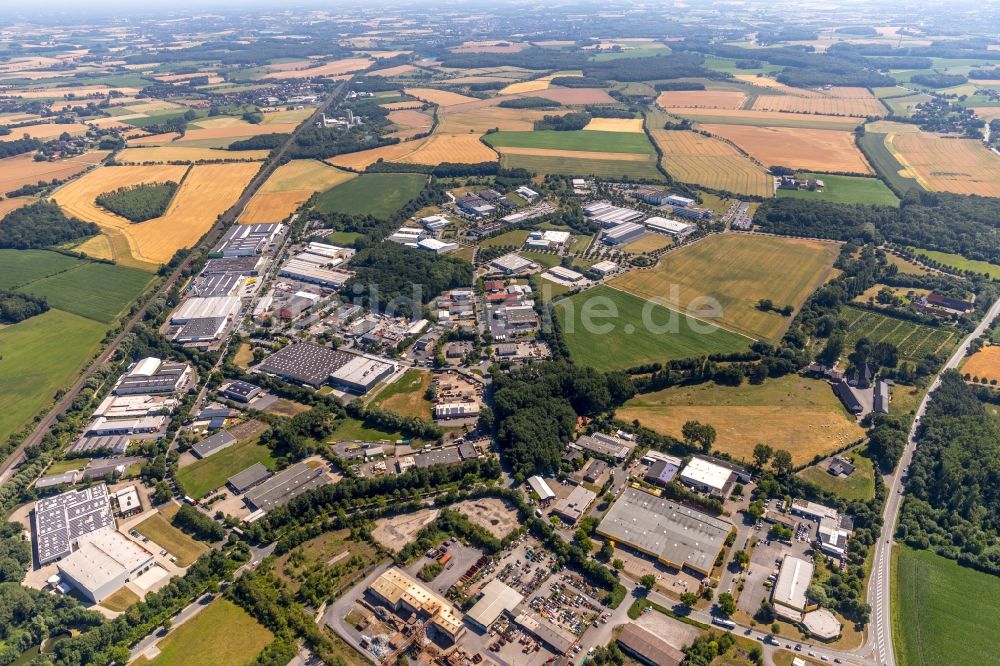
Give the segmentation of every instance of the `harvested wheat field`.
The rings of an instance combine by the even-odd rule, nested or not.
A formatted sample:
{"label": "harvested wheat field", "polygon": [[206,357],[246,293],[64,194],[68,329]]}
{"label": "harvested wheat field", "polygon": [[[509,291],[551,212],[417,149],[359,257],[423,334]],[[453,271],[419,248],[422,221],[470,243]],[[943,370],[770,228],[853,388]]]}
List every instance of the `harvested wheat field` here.
{"label": "harvested wheat field", "polygon": [[368,76],[391,77],[399,76],[419,70],[414,65],[400,65],[392,67],[376,70],[367,73]]}
{"label": "harvested wheat field", "polygon": [[122,87],[111,87],[100,85],[94,86],[85,86],[61,88],[50,88],[22,91],[14,90],[7,92],[10,96],[28,99],[45,99],[50,98],[59,99],[71,94],[77,98],[88,97],[92,95],[107,95],[112,91],[116,91],[124,95],[134,95],[140,92],[138,88]]}
{"label": "harvested wheat field", "polygon": [[408,95],[412,96],[424,101],[444,107],[478,101],[477,99],[449,91],[439,90],[431,88],[405,88],[404,92]]}
{"label": "harvested wheat field", "polygon": [[436,165],[443,162],[471,164],[496,161],[500,158],[494,150],[480,141],[480,137],[472,134],[451,135],[447,134],[434,134],[421,143],[419,147],[411,153],[401,157],[396,160],[405,163]]}
{"label": "harvested wheat field", "polygon": [[976,107],[972,109],[978,117],[988,123],[993,120],[1000,119],[1000,107]]}
{"label": "harvested wheat field", "polygon": [[819,92],[814,90],[791,87],[767,76],[758,76],[754,74],[737,74],[733,76],[741,82],[748,83],[757,87],[780,91],[783,94],[805,97],[811,97],[820,96]]}
{"label": "harvested wheat field", "polygon": [[747,98],[745,93],[738,91],[664,91],[658,97],[655,103],[663,109],[680,108],[698,108],[741,109]]}
{"label": "harvested wheat field", "polygon": [[167,132],[169,133],[154,134],[128,138],[127,145],[131,147],[140,146],[152,146],[169,144],[182,136],[175,132]]}
{"label": "harvested wheat field", "polygon": [[268,124],[262,123],[257,125],[242,122],[234,124],[209,127],[188,129],[178,143],[204,147],[226,147],[236,140],[264,134],[279,133],[291,133],[298,126],[299,122],[272,123]]}
{"label": "harvested wheat field", "polygon": [[221,161],[259,161],[267,157],[269,151],[265,150],[231,151],[209,148],[194,147],[174,144],[165,146],[159,146],[127,148],[119,152],[115,161],[125,164],[191,163]]}
{"label": "harvested wheat field", "polygon": [[317,160],[292,160],[276,169],[253,197],[240,217],[238,222],[247,224],[275,222],[282,221],[290,215],[315,192],[323,191],[353,178],[355,174],[334,168]]}
{"label": "harvested wheat field", "polygon": [[0,200],[0,219],[8,213],[16,209],[29,204],[35,201],[35,199],[31,197],[15,197],[17,198],[12,198]]}
{"label": "harvested wheat field", "polygon": [[526,42],[511,42],[495,40],[487,41],[471,41],[455,47],[448,49],[455,53],[494,53],[498,54],[507,53],[518,53],[530,45]]}
{"label": "harvested wheat field", "polygon": [[587,126],[583,130],[631,133],[639,133],[643,132],[643,120],[640,118],[624,119],[612,118],[600,118],[596,117],[591,119]]}
{"label": "harvested wheat field", "polygon": [[[58,189],[52,197],[69,215],[97,223],[108,238],[113,260],[126,265],[145,264],[154,266],[168,261],[178,249],[190,247],[212,226],[218,216],[234,203],[261,166],[256,163],[195,165],[192,167],[173,165],[100,167]],[[171,181],[182,183],[166,213],[161,217],[139,223],[133,223],[101,208],[95,202],[96,196],[123,186]],[[87,252],[89,241],[79,248]]]}
{"label": "harvested wheat field", "polygon": [[862,122],[861,118],[845,116],[835,116],[786,112],[719,109],[698,109],[677,107],[670,109],[670,114],[696,122],[707,123],[746,125],[773,127],[798,127],[810,129],[835,129],[852,130]]}
{"label": "harvested wheat field", "polygon": [[75,157],[54,161],[35,161],[32,154],[28,153],[8,158],[0,159],[0,194],[5,194],[26,185],[35,185],[41,181],[64,180],[73,176],[98,163],[108,155],[109,151],[95,151]]}
{"label": "harvested wheat field", "polygon": [[774,193],[774,180],[763,167],[755,163],[726,142],[690,131],[671,131],[659,129],[649,132],[663,155],[662,165],[672,177],[683,182],[745,195],[769,197]]}
{"label": "harvested wheat field", "polygon": [[984,147],[980,140],[972,139],[944,138],[926,133],[913,133],[886,136],[886,146],[905,168],[903,175],[914,178],[923,186],[929,190],[1000,197],[1000,156]]}
{"label": "harvested wheat field", "polygon": [[381,159],[387,162],[399,162],[400,158],[413,152],[427,141],[427,137],[417,140],[404,142],[356,152],[342,154],[329,158],[327,162],[335,166],[362,171],[372,164]]}
{"label": "harvested wheat field", "polygon": [[1000,345],[992,345],[984,347],[968,358],[961,367],[961,371],[963,375],[967,374],[980,380],[994,380],[1000,383]]}
{"label": "harvested wheat field", "polygon": [[[261,79],[288,79],[338,76],[365,69],[372,65],[374,61],[367,58],[348,58],[317,65],[314,61],[299,61],[299,68],[277,69],[282,65],[270,65],[269,69],[276,70],[263,75]],[[294,63],[285,63],[286,66]]]}
{"label": "harvested wheat field", "polygon": [[273,128],[274,126],[288,123],[295,124],[299,124],[311,116],[316,110],[311,107],[305,107],[300,109],[283,109],[275,111],[268,111],[264,112],[264,118],[262,124]]}
{"label": "harvested wheat field", "polygon": [[388,113],[388,120],[400,129],[388,134],[391,137],[403,139],[409,138],[417,134],[429,132],[433,125],[433,118],[430,114],[416,110],[399,110]]}
{"label": "harvested wheat field", "polygon": [[788,95],[759,95],[752,105],[751,110],[808,113],[847,116],[868,117],[872,116],[879,117],[887,115],[887,110],[880,101],[869,93],[867,97],[837,97],[833,96],[811,97],[803,97]]}
{"label": "harvested wheat field", "polygon": [[0,114],[0,126],[4,126],[21,123],[38,120],[41,120],[41,116],[29,113],[10,113],[8,114]]}
{"label": "harvested wheat field", "polygon": [[726,125],[701,125],[700,129],[733,142],[741,149],[766,166],[784,166],[795,169],[833,173],[871,174],[872,170],[855,144],[853,132],[832,130],[764,127]]}
{"label": "harvested wheat field", "polygon": [[24,138],[26,135],[31,138],[43,140],[53,139],[58,137],[65,133],[72,135],[80,135],[85,133],[88,129],[88,125],[77,123],[66,124],[48,123],[11,128],[11,133],[6,135],[0,136],[0,141],[12,141]]}
{"label": "harvested wheat field", "polygon": [[418,100],[414,100],[412,101],[406,101],[381,104],[381,107],[391,111],[397,110],[416,109],[421,109],[426,103]]}
{"label": "harvested wheat field", "polygon": [[548,89],[551,85],[553,79],[559,77],[581,77],[583,72],[577,71],[563,71],[551,74],[535,79],[513,83],[500,90],[498,94],[502,96],[522,93],[533,92]]}
{"label": "harvested wheat field", "polygon": [[608,152],[553,149],[526,147],[503,146],[498,149],[505,155],[526,155],[542,157],[549,157],[572,158],[586,160],[607,160],[627,162],[649,162],[650,155],[640,153]]}
{"label": "harvested wheat field", "polygon": [[497,107],[488,107],[466,111],[456,111],[452,109],[443,109],[438,112],[438,132],[443,133],[473,133],[482,134],[491,129],[496,129],[508,131],[532,131],[534,126],[534,121],[541,119],[552,111],[514,109]]}
{"label": "harvested wheat field", "polygon": [[903,123],[885,120],[870,122],[865,124],[866,133],[890,134],[911,133],[918,133],[921,131],[918,125],[907,123]]}

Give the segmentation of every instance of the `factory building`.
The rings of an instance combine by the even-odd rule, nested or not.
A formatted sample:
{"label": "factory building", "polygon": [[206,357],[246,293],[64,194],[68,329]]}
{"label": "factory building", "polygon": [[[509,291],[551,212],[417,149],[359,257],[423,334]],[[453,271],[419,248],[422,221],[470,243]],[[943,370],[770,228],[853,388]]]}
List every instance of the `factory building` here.
{"label": "factory building", "polygon": [[211,297],[195,297],[186,299],[174,312],[170,318],[171,324],[182,325],[192,320],[211,318],[220,318],[227,319],[236,315],[239,311],[241,304],[240,298],[235,296],[215,296]]}
{"label": "factory building", "polygon": [[482,596],[466,615],[466,620],[476,627],[485,632],[505,612],[510,613],[524,600],[522,595],[498,579],[493,579],[482,589]]}
{"label": "factory building", "polygon": [[376,598],[390,607],[398,613],[416,613],[420,619],[425,619],[454,642],[466,631],[459,612],[443,597],[434,592],[397,567],[392,567],[379,576],[369,587],[368,591]]}
{"label": "factory building", "polygon": [[281,224],[235,224],[223,236],[209,255],[215,257],[249,257],[262,254],[270,249],[280,235],[283,228]]}
{"label": "factory building", "polygon": [[723,499],[729,497],[736,482],[736,474],[730,469],[706,459],[695,457],[682,470],[679,477],[681,482],[706,494]]}
{"label": "factory building", "polygon": [[646,227],[650,230],[670,236],[677,237],[682,237],[687,235],[694,231],[696,227],[691,224],[656,216],[650,218],[645,221]]}
{"label": "factory building", "polygon": [[811,562],[789,555],[785,555],[782,561],[776,581],[772,590],[772,603],[776,614],[794,622],[801,620],[802,614],[810,604],[807,598],[807,590],[810,584],[815,566]]}
{"label": "factory building", "polygon": [[87,598],[95,603],[99,603],[130,581],[154,566],[154,555],[109,527],[88,534],[79,539],[77,549],[57,564],[60,578],[77,589]]}
{"label": "factory building", "polygon": [[185,363],[166,362],[154,357],[148,357],[135,363],[131,369],[120,378],[113,391],[117,395],[178,393],[189,377],[190,367]]}
{"label": "factory building", "polygon": [[397,369],[397,365],[387,360],[361,356],[353,356],[350,360],[330,373],[329,381],[333,386],[352,393],[363,395],[367,393],[379,383],[392,375]]}
{"label": "factory building", "polygon": [[99,484],[84,489],[68,491],[64,493],[37,501],[34,508],[35,544],[38,562],[43,566],[69,555],[78,544],[80,538],[94,531],[115,526],[107,485]]}
{"label": "factory building", "polygon": [[643,236],[646,232],[646,228],[641,224],[630,222],[625,222],[604,231],[602,237],[604,243],[610,245],[624,245]]}

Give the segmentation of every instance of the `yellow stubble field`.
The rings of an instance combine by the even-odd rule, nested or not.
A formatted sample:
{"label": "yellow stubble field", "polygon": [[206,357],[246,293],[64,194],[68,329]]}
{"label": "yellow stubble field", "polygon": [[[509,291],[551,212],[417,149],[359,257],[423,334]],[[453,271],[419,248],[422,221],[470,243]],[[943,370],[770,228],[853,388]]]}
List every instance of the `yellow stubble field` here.
{"label": "yellow stubble field", "polygon": [[663,155],[662,164],[669,174],[680,181],[740,194],[769,197],[774,193],[774,180],[761,165],[755,163],[726,142],[691,131],[672,131],[657,129],[649,132]]}
{"label": "yellow stubble field", "polygon": [[950,192],[958,194],[973,194],[995,197],[1000,196],[1000,156],[984,147],[978,139],[945,138],[924,132],[889,135],[886,141],[887,147],[905,168],[906,174],[914,178],[929,190]]}
{"label": "yellow stubble field", "polygon": [[[68,215],[99,224],[106,239],[92,239],[77,248],[84,252],[110,259],[122,264],[150,269],[169,260],[178,249],[190,247],[212,226],[218,216],[234,203],[261,166],[256,163],[236,163],[191,166],[177,165],[161,165],[100,167],[56,190],[52,197]],[[181,182],[180,186],[164,216],[140,223],[133,223],[98,206],[95,201],[100,194],[125,186],[166,181]]]}
{"label": "yellow stubble field", "polygon": [[293,160],[282,165],[268,178],[251,200],[240,217],[239,222],[245,224],[280,222],[290,215],[315,192],[323,191],[354,178],[355,174],[337,169],[319,161],[306,159]]}
{"label": "yellow stubble field", "polygon": [[143,147],[131,147],[120,151],[116,157],[117,161],[124,164],[190,163],[222,161],[255,161],[262,160],[267,157],[269,151],[263,150],[232,151],[210,148],[186,146],[174,144]]}
{"label": "yellow stubble field", "polygon": [[871,174],[872,170],[855,144],[853,132],[835,130],[704,124],[700,129],[733,142],[747,153],[766,166],[778,165],[803,170],[840,173]]}
{"label": "yellow stubble field", "polygon": [[35,161],[32,154],[28,153],[12,157],[0,159],[0,194],[5,194],[26,185],[34,185],[41,181],[63,180],[73,176],[98,163],[108,155],[109,151],[94,151],[79,156],[53,161]]}
{"label": "yellow stubble field", "polygon": [[409,95],[421,100],[444,107],[449,106],[473,102],[477,101],[477,99],[448,91],[429,88],[407,88],[403,91]]}

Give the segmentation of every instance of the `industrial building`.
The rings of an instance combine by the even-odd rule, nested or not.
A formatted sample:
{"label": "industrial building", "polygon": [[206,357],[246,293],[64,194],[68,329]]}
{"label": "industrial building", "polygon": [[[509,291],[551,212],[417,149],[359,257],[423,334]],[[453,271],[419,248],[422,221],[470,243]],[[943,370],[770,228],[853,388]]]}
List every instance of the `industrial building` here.
{"label": "industrial building", "polygon": [[68,449],[68,453],[78,454],[85,453],[91,457],[95,457],[103,455],[117,455],[125,453],[130,443],[129,437],[124,435],[111,435],[109,436],[83,436],[74,441]]}
{"label": "industrial building", "polygon": [[695,457],[682,470],[679,477],[681,482],[711,496],[726,499],[731,493],[736,481],[736,474],[730,469],[706,459]]}
{"label": "industrial building", "polygon": [[627,487],[603,519],[597,529],[598,534],[651,556],[665,565],[676,569],[687,568],[707,576],[714,567],[715,560],[733,526],[727,522],[704,513],[632,487]]}
{"label": "industrial building", "polygon": [[480,410],[480,406],[478,402],[470,401],[465,402],[453,402],[437,404],[434,408],[434,414],[435,418],[440,420],[469,418],[478,417]]}
{"label": "industrial building", "polygon": [[386,360],[363,356],[352,355],[348,361],[331,372],[329,380],[332,385],[343,390],[363,396],[379,383],[392,375],[397,369],[396,364]]}
{"label": "industrial building", "polygon": [[617,271],[619,267],[615,262],[604,260],[592,265],[589,270],[603,277],[605,277]]}
{"label": "industrial building", "polygon": [[482,590],[482,596],[466,615],[466,620],[483,631],[487,631],[492,624],[505,612],[510,613],[524,600],[522,595],[498,579],[492,579]]}
{"label": "industrial building", "polygon": [[190,319],[179,328],[172,338],[175,342],[182,344],[211,342],[219,338],[222,334],[228,321],[227,317],[206,317],[202,318]]}
{"label": "industrial building", "polygon": [[670,456],[664,456],[665,459],[655,460],[649,467],[644,476],[644,480],[655,485],[665,485],[673,480],[681,467],[681,460]]}
{"label": "industrial building", "polygon": [[818,524],[816,541],[821,549],[828,554],[837,557],[841,557],[845,555],[848,543],[853,531],[853,518],[842,514],[836,509],[805,500],[793,500],[791,508],[791,512],[817,522]]}
{"label": "industrial building", "polygon": [[697,202],[693,199],[684,197],[677,195],[669,195],[664,202],[669,205],[682,207],[686,208],[692,206]]}
{"label": "industrial building", "polygon": [[625,460],[631,453],[634,447],[634,444],[613,436],[602,433],[595,433],[592,435],[583,435],[576,441],[576,445],[584,449],[600,455],[613,458],[619,461]]}
{"label": "industrial building", "polygon": [[541,502],[545,502],[555,498],[556,496],[543,478],[537,475],[528,478],[527,482],[529,486],[538,496]]}
{"label": "industrial building", "polygon": [[282,276],[301,281],[331,288],[340,288],[354,273],[341,268],[354,254],[355,250],[317,242],[310,242],[304,250],[291,257],[282,267],[279,273]]}
{"label": "industrial building", "polygon": [[33,486],[37,489],[41,489],[64,485],[71,485],[76,483],[80,475],[80,470],[73,470],[58,474],[42,477],[37,480]]}
{"label": "industrial building", "polygon": [[220,257],[207,260],[205,265],[200,274],[201,276],[222,275],[230,274],[251,277],[258,276],[268,261],[262,256],[246,256],[244,257]]}
{"label": "industrial building", "polygon": [[659,189],[647,186],[640,186],[631,194],[634,198],[645,203],[656,206],[662,205],[666,203],[671,195],[664,190]]}
{"label": "industrial building", "polygon": [[511,253],[497,258],[491,261],[489,267],[507,275],[512,275],[534,270],[538,268],[537,264],[526,259],[520,256],[515,253]]}
{"label": "industrial building", "polygon": [[397,567],[392,567],[384,572],[369,586],[368,591],[375,597],[398,613],[416,613],[418,617],[427,621],[453,641],[457,640],[465,630],[459,612],[443,597],[434,592]]}
{"label": "industrial building", "polygon": [[657,216],[649,218],[645,222],[646,227],[650,230],[667,235],[677,237],[682,237],[687,235],[694,231],[696,227],[691,224]]}
{"label": "industrial building", "polygon": [[568,283],[574,283],[579,282],[585,279],[584,275],[576,271],[560,266],[554,266],[542,275],[547,278],[553,278],[557,281]]}
{"label": "industrial building", "polygon": [[625,222],[603,232],[602,239],[605,244],[612,245],[623,245],[639,238],[646,233],[646,229],[643,225],[631,222]]}
{"label": "industrial building", "polygon": [[222,396],[229,398],[238,402],[248,403],[254,399],[263,392],[263,389],[253,384],[240,380],[235,380],[224,386],[220,392]]}
{"label": "industrial building", "polygon": [[283,348],[270,356],[257,366],[256,370],[298,383],[318,388],[327,382],[332,372],[348,363],[354,356],[350,354],[327,347],[310,343],[294,343]]}
{"label": "industrial building", "polygon": [[37,501],[34,508],[35,542],[38,563],[43,566],[69,555],[78,544],[79,539],[85,535],[98,530],[114,526],[114,520],[107,488],[103,483],[82,489],[70,491]]}
{"label": "industrial building", "polygon": [[569,242],[571,234],[567,231],[547,230],[537,230],[530,232],[525,242],[527,246],[533,249],[561,249]]}
{"label": "industrial building", "polygon": [[777,578],[772,590],[772,603],[776,614],[794,622],[801,620],[802,614],[810,604],[806,593],[811,581],[814,569],[814,565],[810,562],[790,555],[785,555],[782,561]]}
{"label": "industrial building", "polygon": [[148,416],[126,419],[109,419],[102,416],[93,420],[87,428],[86,435],[91,436],[133,435],[157,433],[166,425],[168,417],[162,416]]}
{"label": "industrial building", "polygon": [[649,666],[678,666],[683,663],[686,658],[685,653],[668,643],[645,628],[633,623],[626,623],[618,636],[617,641],[623,650]]}
{"label": "industrial building", "polygon": [[221,430],[193,445],[191,449],[192,454],[197,458],[202,459],[206,458],[235,444],[237,440],[232,434],[225,430]]}
{"label": "industrial building", "polygon": [[157,414],[169,414],[179,404],[179,400],[170,396],[158,395],[133,394],[121,396],[112,394],[105,398],[94,411],[94,416],[103,416],[109,419],[125,419]]}
{"label": "industrial building", "polygon": [[626,223],[633,223],[637,222],[645,217],[643,213],[637,210],[615,206],[606,201],[600,201],[591,203],[583,206],[583,212],[585,217],[599,223],[604,227],[614,227]]}
{"label": "industrial building", "polygon": [[244,498],[245,502],[257,511],[266,512],[278,507],[282,506],[306,491],[329,483],[330,480],[321,467],[313,467],[301,461],[276,474],[246,494]]}
{"label": "industrial building", "polygon": [[59,562],[57,566],[61,579],[78,589],[86,598],[98,603],[155,565],[153,555],[109,526],[87,534],[79,539],[76,550]]}
{"label": "industrial building", "polygon": [[558,500],[554,505],[553,512],[572,525],[576,524],[597,497],[596,493],[581,485],[575,487],[567,497]]}
{"label": "industrial building", "polygon": [[129,371],[119,379],[113,390],[116,395],[176,393],[180,391],[190,374],[190,367],[183,363],[168,362],[152,357],[148,357],[135,363]]}
{"label": "industrial building", "polygon": [[262,254],[269,249],[280,235],[282,230],[282,224],[237,224],[230,227],[213,250],[210,255],[216,257],[248,257]]}
{"label": "industrial building", "polygon": [[227,480],[227,484],[234,493],[241,494],[258,485],[271,476],[272,473],[262,464],[258,462],[251,466],[234,475]]}
{"label": "industrial building", "polygon": [[441,231],[452,224],[450,220],[443,216],[439,215],[433,215],[424,217],[419,220],[423,227],[427,230],[433,232]]}
{"label": "industrial building", "polygon": [[202,319],[213,319],[220,318],[227,319],[234,316],[238,313],[241,306],[240,298],[235,296],[215,296],[213,297],[195,297],[186,299],[173,313],[170,318],[171,324],[182,325],[191,320]]}
{"label": "industrial building", "polygon": [[454,251],[458,249],[458,244],[453,242],[447,242],[432,238],[425,238],[417,241],[417,249],[430,252],[437,254],[445,254]]}

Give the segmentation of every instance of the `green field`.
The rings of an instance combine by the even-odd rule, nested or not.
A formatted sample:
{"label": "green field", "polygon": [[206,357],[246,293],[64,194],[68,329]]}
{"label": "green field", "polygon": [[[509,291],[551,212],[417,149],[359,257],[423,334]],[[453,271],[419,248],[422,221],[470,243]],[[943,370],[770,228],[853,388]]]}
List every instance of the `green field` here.
{"label": "green field", "polygon": [[920,361],[928,354],[942,354],[951,351],[956,335],[954,330],[945,327],[936,328],[849,306],[844,308],[841,318],[848,324],[848,332],[845,342],[845,349],[853,349],[857,341],[863,337],[874,343],[885,341],[893,343],[897,347],[900,358],[912,361]]}
{"label": "green field", "polygon": [[524,258],[534,262],[547,269],[559,265],[561,262],[561,257],[553,254],[548,254],[541,252],[528,250],[520,253]]}
{"label": "green field", "polygon": [[715,56],[707,56],[704,61],[703,65],[705,68],[730,74],[762,74],[782,70],[781,66],[761,62],[761,67],[745,69],[736,65],[737,61],[734,59]]}
{"label": "green field", "polygon": [[69,269],[77,265],[79,260],[59,253],[42,250],[26,250],[0,249],[0,289],[17,287]]}
{"label": "green field", "polygon": [[11,326],[0,327],[0,406],[0,441],[4,441],[51,401],[58,390],[64,387],[96,350],[106,331],[106,324],[58,310],[54,309]]}
{"label": "green field", "polygon": [[1000,265],[995,264],[985,261],[968,259],[959,254],[947,253],[916,248],[910,248],[917,256],[924,255],[933,260],[945,265],[961,271],[973,271],[981,274],[986,273],[993,279],[1000,278]]}
{"label": "green field", "polygon": [[504,247],[511,246],[519,248],[523,245],[530,232],[529,230],[512,230],[483,240],[480,246],[485,248],[490,247]]}
{"label": "green field", "polygon": [[483,139],[495,148],[516,147],[576,151],[653,154],[654,150],[645,134],[636,132],[615,132],[583,130],[575,131],[504,131],[488,134]]}
{"label": "green field", "polygon": [[258,462],[263,464],[270,469],[273,469],[275,462],[268,448],[257,443],[256,438],[244,442],[240,442],[209,457],[182,468],[177,472],[177,476],[183,485],[187,494],[194,498],[201,498],[209,492],[224,485],[228,478]]}
{"label": "green field", "polygon": [[[555,309],[571,354],[576,363],[602,370],[625,369],[646,363],[745,350],[749,345],[749,339],[721,329],[707,325],[665,308],[651,304],[639,298],[604,285],[600,285],[556,303]],[[666,330],[656,333],[643,324],[643,308],[647,306],[653,324]],[[593,325],[584,327],[584,309],[593,314],[589,318]],[[667,327],[668,322],[675,323],[674,327]],[[607,316],[616,311],[616,316]],[[610,330],[600,332],[604,327]],[[708,327],[708,332],[700,332]]]}
{"label": "green field", "polygon": [[810,482],[824,490],[838,495],[848,500],[870,501],[874,496],[875,489],[874,480],[874,468],[873,461],[863,455],[863,449],[859,449],[852,452],[847,452],[841,455],[855,463],[856,469],[850,476],[843,478],[832,476],[826,470],[814,465],[799,472],[798,476]]}
{"label": "green field", "polygon": [[663,181],[665,176],[657,169],[657,159],[653,154],[640,161],[603,159],[596,159],[543,155],[501,154],[501,166],[506,169],[522,168],[537,174],[555,174],[582,177],[592,176],[611,180],[625,177]]}
{"label": "green field", "polygon": [[391,173],[377,174],[364,174],[334,187],[322,193],[316,201],[316,209],[323,213],[335,212],[350,215],[370,215],[385,220],[419,195],[426,181],[426,176],[419,174]]}
{"label": "green field", "polygon": [[403,438],[402,433],[385,431],[367,426],[362,421],[349,417],[337,421],[338,425],[330,440],[335,442],[340,441],[350,441],[354,440],[374,442],[386,440],[394,441]]}
{"label": "green field", "polygon": [[881,205],[898,207],[900,201],[883,182],[876,178],[860,177],[810,173],[799,173],[799,178],[817,178],[823,180],[825,184],[824,190],[820,192],[804,190],[777,190],[776,196],[780,198],[792,198],[822,200],[837,203],[851,203]]}
{"label": "green field", "polygon": [[915,179],[899,175],[904,168],[886,147],[885,142],[886,135],[878,133],[867,133],[858,140],[858,145],[862,152],[879,175],[887,181],[889,185],[895,192],[904,193],[912,188],[923,189]]}
{"label": "green field", "polygon": [[428,419],[431,415],[433,408],[433,404],[424,397],[432,381],[431,373],[416,369],[409,369],[398,380],[387,386],[372,400],[371,405],[380,407],[404,416]]}
{"label": "green field", "polygon": [[336,245],[341,246],[351,247],[360,236],[364,235],[360,232],[338,231],[331,234],[326,237],[326,242]]}
{"label": "green field", "polygon": [[104,323],[111,323],[139,296],[153,277],[149,272],[116,265],[77,260],[76,265],[60,273],[39,279],[21,287],[21,291],[46,298],[50,306]]}
{"label": "green field", "polygon": [[884,101],[890,108],[894,115],[906,117],[912,116],[916,105],[925,102],[930,101],[931,97],[923,93],[920,93],[886,99]]}
{"label": "green field", "polygon": [[977,666],[997,663],[996,649],[989,637],[996,635],[997,619],[1000,615],[1000,578],[961,566],[955,562],[928,551],[917,551],[904,547],[893,550],[892,624],[896,661],[899,666],[934,666],[946,664]]}
{"label": "green field", "polygon": [[152,660],[141,657],[133,663],[139,666],[244,666],[253,662],[258,653],[274,639],[273,634],[255,620],[241,608],[221,596],[158,643],[160,653]]}

